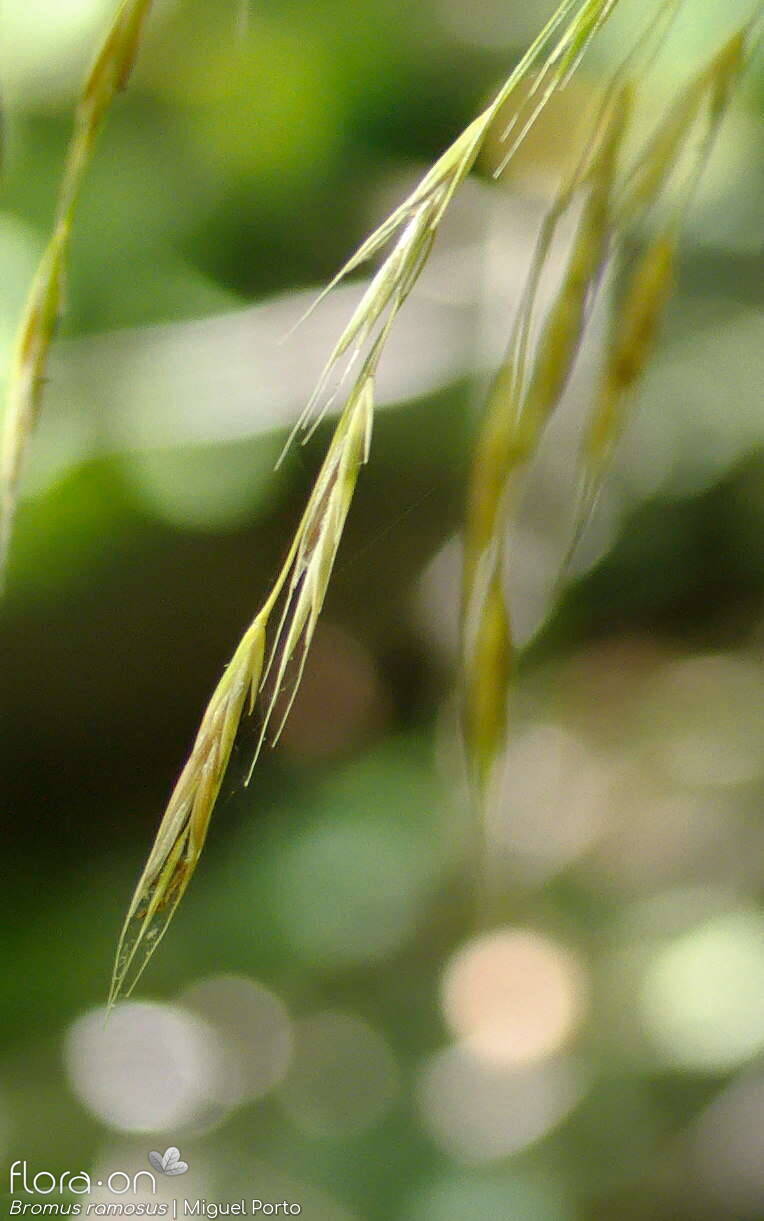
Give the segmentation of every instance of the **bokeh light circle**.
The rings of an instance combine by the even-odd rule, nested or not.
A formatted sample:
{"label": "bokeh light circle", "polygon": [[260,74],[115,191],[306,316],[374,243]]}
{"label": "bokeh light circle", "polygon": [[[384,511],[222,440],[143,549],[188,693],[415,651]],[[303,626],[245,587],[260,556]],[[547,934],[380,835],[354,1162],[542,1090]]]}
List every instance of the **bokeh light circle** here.
{"label": "bokeh light circle", "polygon": [[497,1064],[516,1064],[531,1063],[556,1053],[569,1038],[579,1021],[585,1007],[585,978],[582,966],[573,954],[546,937],[532,930],[505,928],[484,934],[463,946],[448,964],[442,982],[442,1003],[446,1022],[454,1035],[468,1044],[471,1052],[480,1059]]}
{"label": "bokeh light circle", "polygon": [[93,1010],[76,1019],[66,1034],[64,1054],[66,1069],[72,1089],[88,1110],[109,1127],[125,1132],[176,1130],[203,1115],[210,1099],[214,1098],[224,1070],[224,1051],[216,1034],[205,1022],[179,1008],[158,1003],[132,1002],[117,1005],[106,1022],[104,1009]]}
{"label": "bokeh light circle", "polygon": [[641,993],[641,1012],[646,1031],[664,1061],[687,1069],[714,1072],[732,1069],[764,1049],[764,913],[752,910],[723,913],[662,946],[646,969]]}
{"label": "bokeh light circle", "polygon": [[282,1080],[287,1071],[292,1053],[292,1024],[287,1009],[279,997],[262,985],[243,976],[221,975],[197,981],[183,993],[182,1004],[203,1019],[215,1032],[222,1044],[223,1060],[220,1072],[214,1083],[215,1099],[225,1105],[235,1105],[264,1096]]}
{"label": "bokeh light circle", "polygon": [[480,1164],[515,1154],[538,1141],[562,1121],[578,1102],[582,1093],[582,1075],[578,1066],[566,1057],[523,1068],[500,1067],[478,1059],[466,1046],[454,1045],[436,1054],[423,1069],[418,1086],[418,1101],[424,1124],[434,1141],[445,1153],[466,1164]]}

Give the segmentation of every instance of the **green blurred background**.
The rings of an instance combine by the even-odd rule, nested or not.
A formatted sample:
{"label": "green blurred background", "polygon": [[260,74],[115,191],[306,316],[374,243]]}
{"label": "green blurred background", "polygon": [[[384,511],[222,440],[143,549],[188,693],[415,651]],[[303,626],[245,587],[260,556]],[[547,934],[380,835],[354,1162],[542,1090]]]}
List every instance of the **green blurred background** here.
{"label": "green blurred background", "polygon": [[[126,901],[208,696],[283,556],[329,434],[326,427],[274,471],[275,459],[359,290],[344,288],[295,336],[284,338],[305,304],[499,84],[552,7],[534,0],[353,0],[179,0],[157,4],[131,90],[114,108],[90,172],[74,237],[66,314],[28,475],[1,624],[3,882],[0,901],[0,1142],[3,1205],[10,1204],[7,1165],[21,1157],[34,1171],[144,1169],[148,1150],[177,1143],[191,1168],[171,1195],[298,1201],[309,1221],[587,1221],[764,1217],[764,698],[764,453],[760,126],[764,71],[756,62],[729,118],[687,226],[680,282],[635,422],[561,600],[549,598],[571,521],[570,458],[564,427],[548,441],[512,542],[513,608],[527,648],[516,692],[502,798],[487,834],[502,898],[488,928],[476,929],[470,895],[469,836],[452,702],[459,529],[471,435],[487,373],[507,333],[538,224],[592,95],[627,35],[615,24],[499,186],[480,173],[463,190],[389,353],[371,463],[361,481],[306,680],[282,742],[242,787],[256,734],[245,727],[197,878],[135,997],[104,1026],[101,1009]],[[4,366],[29,280],[48,233],[78,82],[112,8],[110,0],[4,0],[0,44],[6,117],[0,207],[0,349]],[[749,5],[691,0],[642,97],[644,123]],[[585,404],[604,324],[596,318],[569,396],[572,425]]]}

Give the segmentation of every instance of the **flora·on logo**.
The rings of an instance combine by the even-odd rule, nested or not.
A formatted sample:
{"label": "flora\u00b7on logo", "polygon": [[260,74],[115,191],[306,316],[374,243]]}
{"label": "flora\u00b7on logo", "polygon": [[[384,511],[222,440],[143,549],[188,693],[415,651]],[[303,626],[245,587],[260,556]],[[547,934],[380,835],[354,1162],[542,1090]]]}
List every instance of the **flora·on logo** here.
{"label": "flora\u00b7on logo", "polygon": [[[91,1194],[94,1185],[88,1173],[84,1171],[72,1172],[66,1170],[57,1175],[45,1169],[31,1174],[26,1160],[15,1160],[10,1168],[9,1185],[12,1197],[18,1190],[27,1194],[49,1195],[55,1192],[62,1195],[66,1192],[77,1195]],[[138,1194],[139,1184],[142,1180],[146,1180],[146,1186],[141,1187],[143,1191],[149,1190],[153,1194],[156,1190],[156,1180],[149,1171],[140,1171],[131,1176],[122,1170],[111,1172],[103,1184],[99,1179],[97,1186],[106,1186],[112,1194],[121,1195],[128,1193]],[[169,1173],[182,1173],[185,1171],[176,1170]],[[186,1163],[178,1163],[183,1165],[187,1169]]]}
{"label": "flora\u00b7on logo", "polygon": [[188,1170],[188,1163],[180,1159],[180,1152],[178,1148],[171,1146],[166,1149],[163,1155],[156,1151],[148,1153],[148,1159],[153,1167],[161,1173],[171,1176],[185,1174]]}

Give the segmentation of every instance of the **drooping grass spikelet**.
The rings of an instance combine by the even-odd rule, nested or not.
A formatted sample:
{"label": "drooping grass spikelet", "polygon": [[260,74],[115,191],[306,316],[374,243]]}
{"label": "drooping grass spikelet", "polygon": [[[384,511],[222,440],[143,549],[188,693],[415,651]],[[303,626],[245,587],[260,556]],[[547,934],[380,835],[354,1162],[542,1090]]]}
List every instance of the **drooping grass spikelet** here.
{"label": "drooping grass spikelet", "polygon": [[[285,681],[288,664],[297,654],[299,671],[288,703],[294,698],[323,602],[359,473],[369,453],[373,412],[373,382],[376,365],[376,350],[371,354],[345,409],[282,569],[257,617],[245,635],[207,707],[194,747],[174,790],[161,823],[147,863],[132,898],[119,943],[108,1003],[110,1007],[132,990],[162,938],[198,864],[213,811],[243,714],[252,710],[269,670],[276,669],[275,689],[265,711],[257,757]],[[270,647],[270,659],[265,665],[268,626],[278,600],[287,587],[284,615]]]}
{"label": "drooping grass spikelet", "polygon": [[517,412],[512,410],[516,385],[515,368],[506,362],[496,376],[475,450],[469,483],[464,536],[462,607],[461,717],[472,786],[479,795],[486,792],[505,736],[507,692],[513,660],[512,632],[503,589],[503,523],[509,473],[519,456],[515,429]]}
{"label": "drooping grass spikelet", "polygon": [[468,610],[464,628],[463,662],[464,676],[461,698],[462,724],[473,791],[482,799],[486,797],[504,744],[507,726],[507,701],[515,654],[509,613],[504,592],[503,566],[500,556],[492,550],[483,555],[484,570],[479,569],[474,587],[474,606]]}
{"label": "drooping grass spikelet", "polygon": [[[632,99],[628,84],[613,94],[604,110],[595,140],[559,193],[542,231],[506,358],[498,372],[486,404],[470,478],[465,533],[462,604],[462,724],[471,782],[480,801],[484,800],[505,739],[507,697],[513,662],[512,628],[504,590],[502,552],[512,493],[512,478],[533,455],[549,416],[558,404],[578,350],[590,302],[608,251],[610,204],[618,157]],[[528,371],[530,331],[541,274],[557,223],[579,188],[587,191],[566,272],[537,345],[531,367]]]}
{"label": "drooping grass spikelet", "polygon": [[[639,66],[653,54],[682,0],[667,0],[654,23],[614,75],[600,113],[598,133],[560,190],[542,226],[505,361],[488,400],[471,478],[465,536],[463,603],[462,710],[466,750],[478,796],[485,801],[487,781],[503,745],[507,690],[500,697],[497,685],[512,672],[507,660],[512,633],[503,588],[502,565],[503,542],[514,498],[511,493],[514,474],[534,455],[549,417],[558,406],[583,337],[595,292],[607,263],[624,239],[625,230],[655,204],[689,148],[695,156],[673,219],[651,243],[633,275],[617,316],[601,385],[579,460],[582,472],[574,547],[594,505],[612,451],[622,431],[630,399],[652,353],[661,317],[670,291],[680,221],[753,42],[758,16],[737,32],[690,82],[620,182],[619,158],[634,92],[628,80],[640,78]],[[541,326],[538,322],[540,283],[560,221],[583,188],[588,190],[562,282]],[[701,119],[706,123],[705,137],[696,149],[693,139]]]}
{"label": "drooping grass spikelet", "polygon": [[298,656],[297,671],[290,695],[273,739],[277,741],[297,692],[311,643],[323,604],[360,470],[369,455],[374,407],[374,370],[367,368],[352,390],[310,499],[299,535],[282,622],[275,641],[269,670],[275,671],[274,692],[268,703],[260,738],[262,744],[276,708],[276,701],[285,684],[288,666],[294,657]]}
{"label": "drooping grass spikelet", "polygon": [[53,234],[43,255],[25,307],[10,368],[0,462],[0,589],[4,581],[24,458],[39,414],[48,358],[63,300],[63,287],[69,243],[78,197],[103,120],[117,92],[126,86],[133,67],[152,0],[123,0],[86,78],[78,104],[73,135],[69,144],[58,200]]}
{"label": "drooping grass spikelet", "polygon": [[613,449],[624,423],[623,405],[643,374],[654,348],[660,320],[671,291],[677,241],[676,233],[672,225],[668,231],[662,232],[653,240],[638,263],[615,321],[613,334],[600,389],[584,443],[584,460],[590,472],[590,480],[596,482]]}
{"label": "drooping grass spikelet", "polygon": [[[508,690],[515,654],[509,612],[504,592],[503,537],[512,492],[511,477],[531,456],[547,418],[558,401],[579,345],[589,298],[606,252],[610,200],[616,164],[630,103],[630,86],[611,90],[602,107],[593,141],[560,191],[542,229],[506,358],[496,375],[486,407],[470,475],[465,528],[462,599],[462,668],[461,715],[471,782],[478,798],[484,801],[505,738]],[[541,276],[558,224],[577,192],[586,185],[588,193],[567,273],[539,346],[528,385],[527,368],[531,327]],[[559,80],[567,75],[612,6],[594,5],[581,12],[583,19],[573,36],[536,80],[530,93],[544,99]],[[526,131],[540,109],[537,101],[520,134]],[[506,138],[516,125],[517,118],[503,132]]]}
{"label": "drooping grass spikelet", "polygon": [[617,127],[626,128],[626,105],[632,105],[636,90],[634,84],[647,71],[649,64],[665,38],[684,0],[663,0],[655,19],[645,30],[611,77],[592,121],[593,137],[560,187],[552,204],[544,217],[520,304],[511,342],[512,359],[518,369],[524,370],[527,365],[529,346],[541,280],[560,224],[601,153],[603,141],[608,139],[608,127],[614,120]]}
{"label": "drooping grass spikelet", "polygon": [[241,717],[247,702],[251,711],[259,688],[263,667],[267,616],[260,615],[245,635],[214,693],[206,710],[190,756],[175,787],[147,862],[131,901],[119,943],[109,999],[109,1006],[130,993],[160,941],[188,885],[202,851],[211,816],[230,757]]}
{"label": "drooping grass spikelet", "polygon": [[306,437],[311,436],[327,409],[328,403],[318,410],[317,405],[336,366],[349,350],[352,354],[345,376],[347,375],[381,320],[387,317],[381,332],[386,335],[395,317],[407,298],[429,253],[434,237],[431,221],[433,211],[438,205],[439,195],[423,204],[399,236],[392,250],[375,275],[334,347],[319,379],[315,390],[290,435],[287,446],[301,427],[306,427],[314,416]]}
{"label": "drooping grass spikelet", "polygon": [[629,111],[631,92],[626,86],[614,99],[612,112],[603,131],[602,142],[587,174],[588,191],[561,287],[550,309],[539,342],[522,410],[532,445],[560,400],[579,350],[593,295],[596,290],[608,253],[611,234],[611,203],[617,165]]}

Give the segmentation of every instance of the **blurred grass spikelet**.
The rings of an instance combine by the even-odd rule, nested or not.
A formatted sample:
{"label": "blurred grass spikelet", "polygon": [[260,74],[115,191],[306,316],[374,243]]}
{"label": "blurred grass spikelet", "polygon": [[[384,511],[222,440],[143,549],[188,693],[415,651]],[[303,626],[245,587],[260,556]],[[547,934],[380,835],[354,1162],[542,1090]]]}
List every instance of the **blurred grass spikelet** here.
{"label": "blurred grass spikelet", "polygon": [[623,226],[639,218],[658,198],[689,144],[693,131],[706,106],[712,127],[718,124],[725,113],[733,89],[746,62],[752,36],[758,19],[754,18],[730,38],[684,89],[666,117],[659,123],[624,183],[618,209],[618,223]]}
{"label": "blurred grass spikelet", "polygon": [[501,409],[487,408],[485,422],[477,441],[469,484],[464,536],[464,574],[462,588],[462,675],[461,711],[464,740],[468,743],[473,785],[477,791],[484,791],[490,782],[492,768],[503,743],[506,726],[506,696],[514,655],[510,623],[503,590],[503,531],[499,526],[506,513],[507,474],[518,457],[512,401],[516,386],[514,366],[506,361],[497,374],[488,404],[501,403]]}
{"label": "blurred grass spikelet", "polygon": [[[617,163],[632,97],[628,83],[612,96],[601,117],[596,137],[569,181],[562,186],[540,236],[537,252],[506,355],[489,393],[477,441],[469,483],[465,532],[462,595],[462,723],[471,780],[477,794],[484,798],[505,740],[507,692],[513,666],[512,628],[504,591],[503,555],[506,524],[513,500],[512,479],[534,454],[546,422],[560,400],[579,347],[591,299],[607,255],[611,198]],[[559,219],[580,188],[587,192],[562,284],[551,307],[527,373],[529,337],[541,272]]]}
{"label": "blurred grass spikelet", "polygon": [[700,139],[690,150],[690,163],[671,215],[637,261],[615,313],[608,352],[579,455],[580,485],[572,542],[564,564],[565,569],[591,517],[618,441],[628,422],[628,408],[655,346],[660,322],[671,294],[681,222],[716,138],[736,84],[749,59],[757,35],[758,15],[734,34],[690,82],[668,116],[658,126],[625,185],[617,213],[617,225],[622,228],[651,208],[682,166],[683,145],[688,145],[700,122],[706,125]]}
{"label": "blurred grass spikelet", "polygon": [[[488,797],[488,782],[502,755],[507,721],[507,700],[512,668],[508,661],[512,632],[501,559],[515,497],[509,493],[515,475],[535,455],[549,419],[559,405],[583,338],[594,295],[611,259],[623,247],[629,228],[641,222],[687,159],[690,165],[670,221],[661,227],[636,265],[615,315],[605,366],[578,456],[579,496],[572,544],[563,572],[593,509],[613,451],[627,421],[629,403],[654,349],[660,321],[671,291],[680,225],[758,31],[762,4],[748,23],[735,33],[685,87],[626,171],[619,164],[642,66],[664,34],[682,0],[667,0],[654,23],[615,73],[602,104],[596,135],[567,182],[562,184],[543,223],[504,362],[488,396],[479,435],[468,494],[462,593],[462,718],[468,769],[480,807]],[[540,286],[559,223],[583,188],[586,193],[560,287],[540,320]],[[699,123],[706,125],[699,143],[695,139]]]}
{"label": "blurred grass spikelet", "polygon": [[533,447],[551,414],[559,403],[579,350],[590,307],[609,251],[611,236],[611,204],[619,153],[622,146],[632,93],[627,85],[615,97],[611,111],[602,129],[601,140],[583,182],[587,192],[562,284],[548,312],[538,344],[527,390],[522,400],[521,415],[528,437],[527,445]]}
{"label": "blurred grass spikelet", "polygon": [[609,458],[624,422],[623,402],[626,396],[632,392],[647,366],[655,344],[660,319],[671,292],[677,244],[677,235],[672,225],[668,231],[662,232],[652,241],[640,259],[630,280],[622,303],[615,317],[611,342],[600,387],[590,419],[584,443],[585,461],[594,478]]}
{"label": "blurred grass spikelet", "polygon": [[49,353],[64,300],[64,286],[67,254],[79,195],[102,123],[118,91],[126,87],[135,62],[145,22],[154,0],[123,0],[87,75],[78,101],[73,134],[68,148],[56,209],[54,229],[31,287],[18,332],[9,375],[0,460],[0,588],[4,581],[24,459],[39,415]]}

